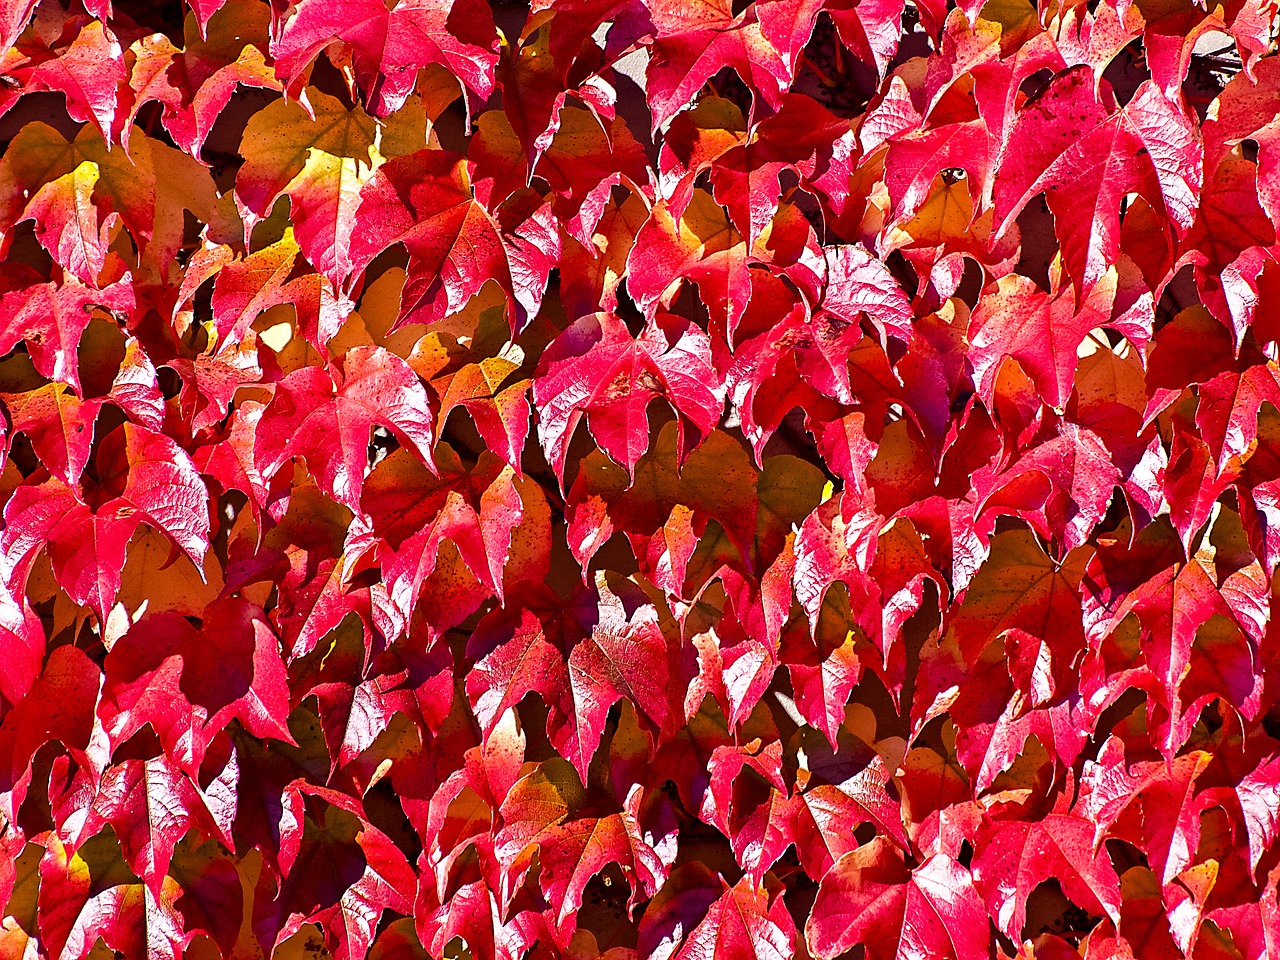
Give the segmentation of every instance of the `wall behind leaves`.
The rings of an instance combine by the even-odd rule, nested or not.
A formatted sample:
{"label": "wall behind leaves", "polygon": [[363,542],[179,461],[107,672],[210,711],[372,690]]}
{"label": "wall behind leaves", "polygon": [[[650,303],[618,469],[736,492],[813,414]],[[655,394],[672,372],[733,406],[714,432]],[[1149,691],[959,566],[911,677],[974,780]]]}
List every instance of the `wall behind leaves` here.
{"label": "wall behind leaves", "polygon": [[532,0],[186,0],[9,0],[0,9],[0,953],[13,958],[509,958],[1262,960],[1280,955],[1280,637],[1270,620],[1280,556],[1280,74],[1276,0],[960,0]]}

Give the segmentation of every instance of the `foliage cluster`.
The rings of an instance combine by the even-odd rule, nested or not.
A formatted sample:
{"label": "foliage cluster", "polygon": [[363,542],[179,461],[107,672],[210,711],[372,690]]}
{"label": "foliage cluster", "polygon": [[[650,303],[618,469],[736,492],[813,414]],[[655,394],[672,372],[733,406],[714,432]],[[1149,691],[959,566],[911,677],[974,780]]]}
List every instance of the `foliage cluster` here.
{"label": "foliage cluster", "polygon": [[1280,956],[1280,629],[1271,625],[1280,559],[1280,71],[1273,0],[532,0],[186,0],[8,0],[0,11],[0,875],[0,956],[18,958],[572,958],[946,958],[1259,960]]}

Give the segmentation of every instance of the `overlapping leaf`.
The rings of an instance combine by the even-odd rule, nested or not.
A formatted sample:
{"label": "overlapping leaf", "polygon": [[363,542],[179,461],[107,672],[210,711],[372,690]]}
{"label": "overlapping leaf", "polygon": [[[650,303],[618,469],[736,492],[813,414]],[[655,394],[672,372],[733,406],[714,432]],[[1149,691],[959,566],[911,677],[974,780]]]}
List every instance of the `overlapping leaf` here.
{"label": "overlapping leaf", "polygon": [[192,0],[174,5],[18,0],[0,14],[0,956],[29,957],[588,958],[1137,958],[1260,960],[1280,952],[1279,634],[1271,623],[1280,550],[1280,292],[1277,10],[1272,0],[1065,3],[871,0],[503,0]]}

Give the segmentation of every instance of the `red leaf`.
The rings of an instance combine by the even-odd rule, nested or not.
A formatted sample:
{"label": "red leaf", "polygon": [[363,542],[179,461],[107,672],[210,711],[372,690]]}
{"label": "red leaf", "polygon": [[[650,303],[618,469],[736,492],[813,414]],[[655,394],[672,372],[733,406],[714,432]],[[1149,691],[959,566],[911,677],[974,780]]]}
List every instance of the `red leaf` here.
{"label": "red leaf", "polygon": [[88,760],[86,752],[91,749],[95,756],[101,752],[92,742],[94,734],[94,707],[101,682],[101,672],[81,651],[71,646],[60,646],[51,651],[42,671],[31,685],[29,694],[7,712],[0,727],[0,767],[6,816],[11,824],[32,777],[31,759],[38,750],[51,740],[59,740],[77,759]]}
{"label": "red leaf", "polygon": [[34,70],[29,81],[32,89],[57,91],[65,95],[68,114],[76,121],[93,123],[105,139],[110,139],[115,124],[117,107],[117,89],[126,79],[126,69],[121,44],[103,23],[91,20],[82,27],[70,45],[58,56],[46,61]]}
{"label": "red leaf", "polygon": [[766,39],[752,10],[735,18],[728,3],[710,3],[693,10],[673,0],[653,0],[648,9],[658,32],[647,70],[647,92],[655,131],[665,125],[715,73],[725,66],[732,67],[753,94],[770,107],[777,109],[791,73],[778,53]]}
{"label": "red leaf", "polygon": [[[1170,762],[1140,762],[1130,765],[1125,762],[1123,744],[1113,736],[1104,746],[1097,764],[1087,764],[1082,781],[1083,797],[1082,812],[1095,823],[1095,844],[1109,835],[1134,842],[1146,850],[1160,883],[1167,884],[1191,862],[1196,852],[1201,830],[1200,814],[1207,804],[1197,795],[1196,778],[1208,762],[1209,756],[1201,751],[1185,754]],[[1135,813],[1137,818],[1125,818],[1126,813]]]}
{"label": "red leaf", "polygon": [[1027,898],[1040,883],[1054,878],[1069,898],[1083,909],[1095,914],[1107,914],[1114,921],[1119,922],[1120,898],[1119,880],[1104,849],[1095,848],[1094,826],[1088,819],[1070,814],[1054,813],[1036,822],[995,821],[984,828],[978,842],[973,869],[975,882],[982,892],[1000,929],[1014,941],[1020,940],[1025,923]]}
{"label": "red leaf", "polygon": [[1258,165],[1257,174],[1258,200],[1273,220],[1280,216],[1280,193],[1275,186],[1275,179],[1280,167],[1280,145],[1277,141],[1276,106],[1280,93],[1280,76],[1275,62],[1263,61],[1258,63],[1256,71],[1236,74],[1222,91],[1214,117],[1206,120],[1203,130],[1205,145],[1205,170],[1216,170],[1234,145],[1248,138],[1258,143]]}
{"label": "red leaf", "polygon": [[217,837],[229,844],[231,838],[221,834],[196,787],[186,775],[175,769],[163,757],[150,760],[128,760],[106,771],[97,785],[96,793],[78,831],[81,842],[109,823],[120,841],[123,856],[130,867],[144,880],[150,894],[159,900],[174,850],[179,840],[191,829],[198,829],[209,837]]}
{"label": "red leaf", "polygon": [[[1161,568],[1161,557],[1135,551],[1131,561],[1155,560],[1142,572],[1151,578],[1135,583],[1111,565],[1125,553],[1120,551],[1096,565],[1085,600],[1091,644],[1101,652],[1086,662],[1080,684],[1083,694],[1102,703],[1119,694],[1114,685],[1119,678],[1147,689],[1153,711],[1158,704],[1166,715],[1153,718],[1153,743],[1170,759],[1182,746],[1205,705],[1218,696],[1248,717],[1257,709],[1252,643],[1260,637],[1269,600],[1256,565],[1233,573],[1220,584],[1201,558]],[[1132,614],[1144,642],[1139,653],[1112,676],[1105,660],[1114,654],[1105,640]]]}
{"label": "red leaf", "polygon": [[400,108],[413,90],[419,69],[436,63],[446,68],[483,101],[493,89],[497,39],[489,7],[473,0],[399,0],[389,7],[380,0],[344,0],[336,5],[326,0],[304,0],[293,7],[270,47],[277,71],[295,94],[314,58],[332,42],[340,40],[350,45],[357,84],[375,116],[383,117]]}
{"label": "red leaf", "polygon": [[731,888],[721,879],[723,892],[718,900],[710,906],[704,919],[693,930],[672,960],[691,960],[704,957],[720,960],[728,957],[765,960],[783,960],[794,955],[796,931],[794,923],[781,897],[771,898],[766,890],[753,884],[745,877]]}
{"label": "red leaf", "polygon": [[242,599],[220,600],[205,610],[200,631],[176,614],[160,614],[142,620],[115,644],[104,663],[106,678],[98,713],[114,746],[124,742],[146,723],[151,724],[169,757],[180,769],[195,774],[213,737],[235,718],[254,736],[293,742],[285,721],[289,708],[288,688],[278,642],[261,611]]}
{"label": "red leaf", "polygon": [[496,611],[483,619],[468,641],[468,656],[476,665],[466,678],[466,691],[484,735],[488,736],[508,710],[516,706],[530,692],[538,693],[548,708],[548,731],[556,730],[558,741],[565,738],[565,730],[576,725],[569,687],[569,679],[563,649],[544,634],[543,625],[531,604],[547,605],[550,599],[536,594],[522,601],[523,610]]}
{"label": "red leaf", "polygon": [[37,191],[28,204],[23,218],[35,221],[36,235],[42,245],[63,268],[85,284],[95,287],[104,267],[112,229],[119,218],[114,212],[103,213],[94,201],[94,190],[99,177],[98,165],[86,159],[72,171],[46,183]]}
{"label": "red leaf", "polygon": [[989,939],[986,911],[966,869],[944,854],[935,855],[913,871],[906,870],[899,852],[883,839],[879,838],[843,856],[824,877],[806,928],[806,938],[813,955],[828,960],[859,943],[865,944],[869,960],[889,960],[914,955],[951,955],[960,960],[977,960],[987,955]]}
{"label": "red leaf", "polygon": [[[589,881],[610,864],[618,864],[632,889],[631,904],[635,904],[653,895],[664,880],[669,866],[641,835],[632,810],[598,819],[581,819],[553,827],[540,836],[538,846],[542,871],[540,884],[550,903],[555,904],[554,924],[565,941],[576,920],[575,914],[582,908],[584,891]],[[634,795],[638,803],[638,789]]]}
{"label": "red leaf", "polygon": [[100,939],[111,949],[130,955],[145,955],[163,960],[178,960],[182,955],[185,938],[181,920],[169,896],[157,897],[148,886],[137,883],[127,868],[115,869],[119,854],[110,835],[97,836],[74,853],[70,852],[55,833],[49,833],[46,842],[46,852],[41,860],[39,899],[42,924],[41,935],[51,954],[70,960],[85,960]]}
{"label": "red leaf", "polygon": [[864,315],[879,333],[882,340],[889,334],[908,344],[913,336],[912,328],[913,314],[907,298],[885,265],[858,246],[840,246],[826,248],[827,275],[822,304],[826,311],[845,323],[856,325]]}
{"label": "red leaf", "polygon": [[41,461],[60,482],[69,487],[78,486],[82,472],[88,462],[94,435],[94,424],[103,401],[99,399],[82,401],[62,383],[52,383],[34,390],[18,394],[3,394],[4,405],[10,416],[13,433],[25,433]]}
{"label": "red leaf", "polygon": [[121,137],[127,150],[132,125],[142,107],[151,101],[163,104],[162,123],[180,149],[197,159],[216,122],[240,86],[258,88],[279,87],[258,45],[265,36],[268,24],[268,10],[250,0],[197,0],[190,4],[195,16],[187,22],[181,51],[163,34],[143,38],[130,50],[137,55],[128,80],[135,94]]}
{"label": "red leaf", "polygon": [[23,484],[5,506],[6,526],[0,538],[6,552],[10,585],[23,584],[40,548],[47,545],[55,576],[76,603],[90,604],[104,625],[120,584],[127,543],[142,520],[163,533],[201,569],[210,534],[206,488],[189,457],[166,436],[125,423],[121,450],[130,468],[121,495],[93,510],[80,501],[76,493],[59,481],[50,479],[39,485]]}
{"label": "red leaf", "polygon": [[[599,446],[630,473],[649,446],[648,404],[657,397],[665,398],[677,414],[681,460],[717,424],[723,403],[723,390],[711,361],[710,346],[705,333],[690,324],[676,339],[651,325],[634,339],[617,316],[605,313],[583,317],[558,336],[545,353],[534,386],[534,397],[540,413],[539,433],[544,452],[563,483],[565,459],[575,430],[584,415]],[[686,436],[686,419],[698,433],[695,441]]]}
{"label": "red leaf", "polygon": [[975,385],[988,406],[993,406],[997,377],[1006,358],[1016,359],[1049,404],[1060,409],[1069,399],[1078,361],[1078,348],[1090,330],[1108,323],[1115,291],[1105,278],[1091,285],[1087,298],[1079,307],[1068,289],[1051,296],[1038,289],[1032,281],[1014,273],[1000,280],[997,288],[982,299],[974,312],[969,326],[970,358],[974,368]]}
{"label": "red leaf", "polygon": [[74,280],[68,280],[61,285],[50,283],[16,289],[0,296],[0,351],[9,352],[19,343],[25,341],[34,366],[41,375],[68,384],[81,393],[77,353],[82,335],[92,318],[91,310],[95,305],[112,310],[125,310],[132,306],[133,295],[127,284],[116,284],[99,291],[84,286]]}
{"label": "red leaf", "polygon": [[268,480],[293,456],[302,456],[328,495],[353,510],[359,510],[361,492],[368,463],[368,449],[374,424],[386,426],[430,468],[432,464],[432,414],[425,389],[408,364],[379,347],[358,347],[348,352],[332,372],[316,367],[301,368],[281,381],[257,428],[254,466]]}
{"label": "red leaf", "polygon": [[1136,191],[1167,219],[1171,231],[1165,242],[1171,245],[1191,228],[1201,184],[1202,148],[1198,132],[1179,104],[1170,103],[1154,84],[1145,84],[1126,106],[1117,110],[1107,87],[1098,92],[1092,70],[1080,65],[1060,74],[1018,114],[996,172],[994,195],[997,229],[1002,231],[1036,193],[1044,191],[1054,215],[1067,269],[1081,290],[1092,288],[1119,252],[1119,214],[1122,197]]}
{"label": "red leaf", "polygon": [[540,293],[546,282],[546,272],[525,275],[513,264],[511,251],[493,219],[474,198],[467,159],[447,151],[425,150],[384,163],[363,190],[356,213],[349,256],[354,271],[363,270],[383,249],[402,242],[410,254],[409,267],[397,323],[432,323],[458,312],[491,279],[507,293],[512,331],[520,329],[527,318],[517,294]]}

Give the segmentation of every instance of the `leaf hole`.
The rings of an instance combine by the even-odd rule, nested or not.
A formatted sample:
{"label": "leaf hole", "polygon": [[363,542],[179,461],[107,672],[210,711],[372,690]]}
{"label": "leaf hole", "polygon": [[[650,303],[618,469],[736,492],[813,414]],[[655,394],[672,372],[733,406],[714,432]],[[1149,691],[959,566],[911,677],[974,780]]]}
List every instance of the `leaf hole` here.
{"label": "leaf hole", "polygon": [[960,299],[972,311],[976,306],[980,297],[984,282],[985,274],[980,264],[971,257],[964,257],[964,267],[960,283],[957,288],[954,296]]}
{"label": "leaf hole", "polygon": [[1121,106],[1128,104],[1142,83],[1149,78],[1145,52],[1141,38],[1135,38],[1108,62],[1103,72],[1104,90],[1109,86]]}
{"label": "leaf hole", "polygon": [[399,440],[385,427],[381,425],[374,425],[371,430],[371,439],[367,449],[368,466],[372,468],[386,458],[401,446]]}
{"label": "leaf hole", "polygon": [[157,369],[157,380],[160,391],[166,401],[178,396],[182,389],[183,383],[180,375],[172,368],[168,366],[162,366]]}
{"label": "leaf hole", "polygon": [[1154,328],[1156,333],[1184,310],[1199,304],[1200,300],[1195,281],[1194,270],[1191,265],[1184,265],[1165,287],[1155,310]]}
{"label": "leaf hole", "polygon": [[793,91],[806,94],[821,103],[834,114],[842,118],[851,118],[861,113],[879,86],[876,65],[851,54],[842,41],[829,13],[822,11],[799,62]]}
{"label": "leaf hole", "polygon": [[[617,305],[614,312],[623,320],[631,337],[637,337],[643,330],[646,322],[644,316],[629,293],[627,286],[627,278],[624,276],[618,286],[616,293]],[[705,315],[705,308],[697,297],[692,284],[683,283],[672,311],[682,316],[696,318],[699,310]],[[686,312],[692,308],[692,313]]]}
{"label": "leaf hole", "polygon": [[227,105],[218,115],[202,147],[199,159],[213,168],[216,185],[221,193],[234,186],[235,175],[243,161],[239,151],[244,131],[250,119],[270,103],[282,97],[279,92],[262,88],[238,86]]}
{"label": "leaf hole", "polygon": [[1134,845],[1124,840],[1110,838],[1104,841],[1104,847],[1116,873],[1121,876],[1129,870],[1135,867],[1146,868],[1150,865],[1145,854]]}
{"label": "leaf hole", "polygon": [[1059,249],[1058,241],[1054,230],[1054,220],[1042,195],[1027,204],[1017,218],[1017,224],[1022,241],[1019,261],[1015,271],[1033,281],[1041,290],[1048,292],[1050,287],[1048,275],[1050,265]]}
{"label": "leaf hole", "polygon": [[1064,937],[1078,938],[1084,935],[1100,922],[1100,918],[1081,909],[1064,894],[1057,880],[1052,878],[1037,885],[1026,898],[1026,920],[1020,936],[1024,940],[1033,939],[1043,933],[1049,933]]}
{"label": "leaf hole", "polygon": [[147,722],[125,742],[121,744],[113,751],[112,758],[113,763],[120,763],[130,759],[147,760],[157,757],[163,752],[163,747],[151,724]]}
{"label": "leaf hole", "polygon": [[1025,96],[1028,100],[1032,100],[1044,90],[1052,79],[1054,75],[1053,71],[1047,68],[1041,68],[1023,80],[1019,86],[1019,92]]}

